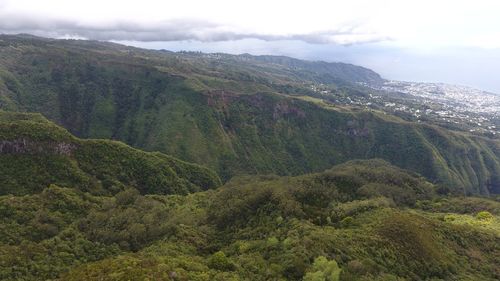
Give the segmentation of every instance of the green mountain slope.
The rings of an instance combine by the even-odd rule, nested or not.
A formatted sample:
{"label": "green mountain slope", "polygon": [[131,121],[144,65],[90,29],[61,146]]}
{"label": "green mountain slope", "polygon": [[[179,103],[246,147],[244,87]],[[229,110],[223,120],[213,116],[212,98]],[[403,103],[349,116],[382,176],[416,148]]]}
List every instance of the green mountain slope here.
{"label": "green mountain slope", "polygon": [[497,266],[500,255],[500,204],[493,200],[477,198],[438,198],[435,194],[436,187],[421,177],[395,167],[382,160],[347,162],[324,172],[296,177],[250,176],[235,178],[220,188],[186,195],[142,195],[136,189],[128,188],[112,196],[92,195],[80,189],[51,185],[42,191],[22,196],[0,195],[0,280],[270,280],[497,280],[500,276]]}
{"label": "green mountain slope", "polygon": [[221,54],[177,53],[136,49],[115,44],[85,41],[67,41],[43,39],[26,36],[2,36],[0,47],[0,107],[9,110],[40,112],[75,135],[86,138],[109,138],[123,141],[132,146],[150,151],[158,151],[213,168],[225,181],[235,175],[248,173],[294,175],[326,169],[333,165],[354,159],[382,158],[397,166],[417,172],[457,193],[466,194],[481,194],[500,193],[500,141],[446,130],[436,126],[406,122],[388,115],[327,104],[319,104],[313,99],[301,95],[311,96],[310,83],[329,83],[341,93],[348,95],[367,95],[367,90],[353,84],[355,82],[377,81],[380,77],[371,71],[350,65],[303,61],[282,57],[255,57],[248,55],[234,56]]}
{"label": "green mountain slope", "polygon": [[22,195],[41,191],[50,184],[73,187],[78,189],[96,194],[113,194],[129,186],[134,187],[144,194],[184,194],[216,187],[221,184],[217,175],[209,170],[200,166],[188,163],[160,153],[148,153],[134,149],[119,142],[104,140],[82,140],[73,136],[64,129],[54,124],[38,114],[11,113],[0,111],[0,172],[0,194],[9,194]]}

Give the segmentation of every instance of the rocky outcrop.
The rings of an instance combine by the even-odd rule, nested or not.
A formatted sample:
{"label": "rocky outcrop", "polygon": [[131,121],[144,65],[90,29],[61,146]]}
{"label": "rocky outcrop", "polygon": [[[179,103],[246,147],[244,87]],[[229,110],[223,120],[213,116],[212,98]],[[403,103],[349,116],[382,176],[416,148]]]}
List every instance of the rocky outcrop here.
{"label": "rocky outcrop", "polygon": [[76,146],[75,144],[63,142],[38,142],[25,138],[10,140],[0,140],[0,154],[58,154],[67,156],[71,155]]}
{"label": "rocky outcrop", "polygon": [[305,118],[306,115],[305,112],[300,109],[289,102],[289,101],[284,100],[279,102],[274,106],[273,115],[273,119],[276,120],[286,115],[293,115],[301,118]]}

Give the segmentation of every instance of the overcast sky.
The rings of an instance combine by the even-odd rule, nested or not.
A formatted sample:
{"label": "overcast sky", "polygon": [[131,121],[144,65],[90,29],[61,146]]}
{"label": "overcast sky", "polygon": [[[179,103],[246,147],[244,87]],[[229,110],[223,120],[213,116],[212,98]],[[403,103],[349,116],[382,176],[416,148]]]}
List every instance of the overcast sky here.
{"label": "overcast sky", "polygon": [[266,0],[238,1],[214,0],[196,1],[190,0],[168,1],[142,0],[138,1],[90,0],[0,0],[0,33],[29,33],[48,37],[110,40],[142,47],[217,52],[289,55],[300,58],[350,62],[371,68],[389,79],[444,82],[468,85],[500,93],[500,1],[492,0],[463,1],[459,0],[410,1],[396,0],[292,1]]}

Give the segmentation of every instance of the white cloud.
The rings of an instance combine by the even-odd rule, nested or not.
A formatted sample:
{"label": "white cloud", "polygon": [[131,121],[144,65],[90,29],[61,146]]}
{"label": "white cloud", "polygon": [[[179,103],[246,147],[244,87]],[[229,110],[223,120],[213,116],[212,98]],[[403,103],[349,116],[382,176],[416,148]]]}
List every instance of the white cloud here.
{"label": "white cloud", "polygon": [[165,41],[195,40],[208,42],[234,40],[249,38],[271,41],[280,40],[299,40],[312,43],[352,44],[370,42],[390,41],[390,44],[423,48],[441,46],[480,46],[485,47],[498,46],[498,36],[500,25],[500,1],[488,0],[463,1],[459,0],[429,1],[379,0],[323,1],[319,0],[297,1],[276,1],[264,0],[244,1],[228,0],[196,1],[192,0],[172,1],[143,0],[139,1],[97,0],[76,1],[58,0],[0,0],[0,32],[25,32],[54,37],[69,36],[105,40]]}

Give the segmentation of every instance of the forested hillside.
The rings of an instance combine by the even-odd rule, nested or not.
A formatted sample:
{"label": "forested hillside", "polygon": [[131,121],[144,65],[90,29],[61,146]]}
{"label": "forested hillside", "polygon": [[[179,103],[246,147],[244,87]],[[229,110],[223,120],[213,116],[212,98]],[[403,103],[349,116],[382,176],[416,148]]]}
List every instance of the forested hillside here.
{"label": "forested hillside", "polygon": [[453,132],[434,125],[407,122],[382,112],[316,101],[308,83],[327,83],[343,96],[369,95],[371,90],[354,84],[358,82],[376,83],[382,79],[375,73],[360,67],[337,63],[308,62],[282,57],[255,57],[248,55],[236,56],[221,54],[183,53],[144,50],[108,43],[67,40],[52,40],[26,36],[2,36],[0,43],[0,107],[6,110],[39,112],[79,137],[88,138],[108,138],[123,141],[132,146],[150,151],[159,151],[187,161],[205,165],[217,171],[225,181],[238,174],[261,174],[296,175],[325,169],[352,159],[382,158],[397,166],[417,172],[455,193],[464,194],[483,194],[500,193],[500,141],[461,132]]}
{"label": "forested hillside", "polygon": [[496,139],[446,129],[431,122],[408,122],[385,111],[318,98],[318,90],[310,85],[326,85],[344,99],[370,95],[374,92],[358,83],[383,83],[379,75],[365,68],[339,63],[309,62],[283,57],[151,51],[102,42],[46,39],[25,35],[12,36],[0,35],[0,280],[110,280],[229,281],[290,280],[319,281],[381,280],[408,281],[500,280],[500,142]]}
{"label": "forested hillside", "polygon": [[0,111],[0,180],[0,195],[21,195],[37,193],[42,191],[51,184],[55,184],[66,187],[71,187],[94,194],[107,195],[114,194],[122,190],[126,187],[134,187],[143,194],[182,194],[214,188],[220,185],[220,180],[215,173],[203,167],[185,162],[160,153],[147,153],[130,147],[118,142],[106,140],[82,140],[73,136],[64,129],[54,124],[38,114],[11,113]]}
{"label": "forested hillside", "polygon": [[194,193],[186,196],[149,194],[145,195],[133,187],[127,187],[112,196],[85,191],[79,187],[51,185],[23,196],[0,195],[0,279],[5,280],[317,280],[497,280],[500,276],[497,265],[500,257],[500,204],[492,200],[476,198],[440,198],[436,196],[436,187],[421,177],[396,168],[381,160],[349,162],[321,173],[297,177],[249,177],[235,178],[219,189]]}

